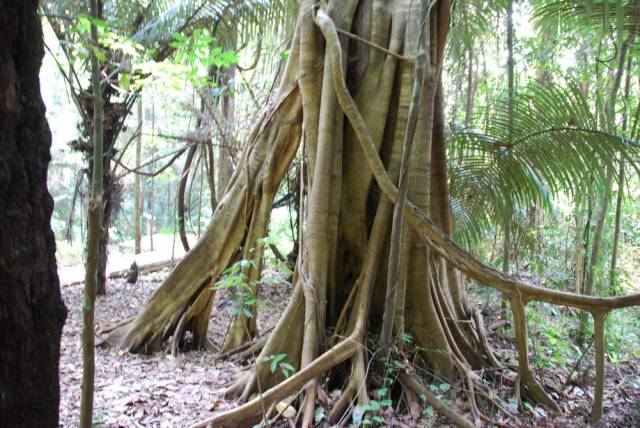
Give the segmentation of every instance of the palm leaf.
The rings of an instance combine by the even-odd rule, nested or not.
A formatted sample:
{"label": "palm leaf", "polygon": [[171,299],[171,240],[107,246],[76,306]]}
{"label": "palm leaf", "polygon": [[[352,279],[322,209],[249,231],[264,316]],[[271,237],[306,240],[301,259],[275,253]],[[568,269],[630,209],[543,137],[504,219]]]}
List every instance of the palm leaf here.
{"label": "palm leaf", "polygon": [[[595,32],[606,35],[616,32],[619,46],[621,44],[623,35],[633,29],[636,11],[635,0],[606,0],[602,1],[588,0],[539,0],[534,2],[534,21],[538,28],[544,31],[552,31],[556,33],[563,31],[584,33]],[[640,39],[635,40],[635,47],[640,47]]]}
{"label": "palm leaf", "polygon": [[536,206],[552,212],[554,196],[563,192],[575,194],[588,182],[601,189],[606,183],[605,172],[608,167],[615,171],[617,159],[623,158],[637,169],[636,162],[640,153],[640,144],[621,136],[608,133],[600,129],[588,103],[576,84],[569,83],[562,87],[555,85],[531,85],[518,92],[515,101],[514,134],[513,144],[508,145],[508,105],[506,96],[499,97],[491,108],[486,132],[458,127],[451,130],[449,163],[451,196],[457,239],[471,246],[492,224],[504,224],[514,209]]}

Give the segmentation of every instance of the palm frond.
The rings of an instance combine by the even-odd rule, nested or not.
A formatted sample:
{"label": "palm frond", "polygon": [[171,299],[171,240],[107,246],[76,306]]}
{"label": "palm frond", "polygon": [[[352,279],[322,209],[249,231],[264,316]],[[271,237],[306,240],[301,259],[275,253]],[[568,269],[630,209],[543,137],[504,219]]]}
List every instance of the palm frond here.
{"label": "palm frond", "polygon": [[[635,0],[606,0],[602,1],[586,0],[540,0],[534,2],[534,22],[539,29],[556,33],[563,31],[573,32],[578,31],[582,33],[595,32],[606,35],[616,33],[619,38],[633,29],[636,11]],[[635,45],[640,47],[640,40],[636,39]],[[620,44],[620,38],[617,43]]]}
{"label": "palm frond", "polygon": [[161,11],[156,10],[157,15],[143,26],[134,36],[134,40],[145,45],[157,44],[162,45],[171,40],[174,33],[192,30],[196,28],[208,27],[218,38],[225,39],[234,38],[238,35],[242,38],[254,38],[262,34],[287,34],[291,31],[297,10],[297,3],[293,0],[185,0],[170,2],[158,0],[160,4],[171,6]]}
{"label": "palm frond", "polygon": [[535,206],[551,211],[553,206],[553,196],[563,192],[574,194],[588,184],[602,189],[606,182],[606,169],[615,171],[617,159],[623,158],[637,169],[637,160],[640,155],[640,143],[600,130],[587,101],[576,84],[569,83],[563,87],[556,85],[531,85],[520,91],[515,100],[514,137],[510,144],[508,138],[508,105],[506,96],[500,96],[490,110],[487,132],[457,127],[451,130],[449,166],[451,195],[457,238],[468,245],[476,241],[490,224],[504,224],[516,206],[521,208]]}

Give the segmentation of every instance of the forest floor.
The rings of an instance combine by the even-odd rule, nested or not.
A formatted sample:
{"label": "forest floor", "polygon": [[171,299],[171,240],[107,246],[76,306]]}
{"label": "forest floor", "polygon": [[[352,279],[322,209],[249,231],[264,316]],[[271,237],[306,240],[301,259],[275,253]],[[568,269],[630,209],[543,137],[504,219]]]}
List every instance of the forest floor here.
{"label": "forest floor", "polygon": [[[132,355],[113,349],[96,348],[95,419],[96,426],[117,427],[184,427],[207,418],[214,413],[209,410],[214,404],[217,411],[232,407],[233,403],[221,399],[222,391],[245,370],[250,362],[218,361],[212,352],[191,352],[174,356],[166,353],[149,356]],[[479,373],[487,382],[478,395],[478,404],[482,412],[494,420],[494,426],[519,427],[585,427],[590,412],[593,376],[593,356],[587,354],[576,371],[575,380],[564,385],[577,361],[569,361],[535,372],[542,380],[547,390],[561,405],[563,413],[555,414],[537,406],[528,406],[519,414],[513,398],[513,372],[507,369],[501,374]],[[63,332],[60,366],[61,397],[60,410],[60,424],[65,427],[78,426],[82,371],[81,340],[81,319],[82,285],[72,284],[61,287],[69,313]],[[606,426],[632,427],[640,425],[640,360],[633,359],[607,365],[605,400]],[[167,271],[143,274],[136,285],[128,285],[125,280],[109,280],[107,296],[98,298],[96,309],[96,330],[106,327],[135,314],[156,288]],[[263,287],[262,298],[266,304],[258,317],[260,332],[269,332],[285,308],[290,291],[285,285]],[[424,426],[449,426],[446,420],[426,408],[414,410],[413,415],[389,410],[380,412],[387,426],[409,427]],[[485,313],[489,337],[500,360],[513,364],[514,349],[512,335],[502,326],[507,323]],[[229,317],[228,302],[220,292],[211,315],[209,336],[217,346],[222,343]],[[460,382],[438,391],[450,404],[462,412],[469,412]],[[499,403],[512,417],[497,409],[486,396]],[[538,344],[538,352],[542,353],[542,345]],[[329,400],[336,394],[330,393]]]}

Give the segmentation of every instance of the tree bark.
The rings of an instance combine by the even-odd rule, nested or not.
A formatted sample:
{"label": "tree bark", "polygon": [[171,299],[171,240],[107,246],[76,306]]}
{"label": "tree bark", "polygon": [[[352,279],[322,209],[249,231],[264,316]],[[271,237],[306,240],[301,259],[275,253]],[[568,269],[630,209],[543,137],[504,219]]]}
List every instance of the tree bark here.
{"label": "tree bark", "polygon": [[[102,196],[103,190],[103,102],[100,82],[101,78],[101,70],[100,63],[93,50],[91,56],[91,65],[93,92],[93,133],[93,172],[91,194],[88,206],[87,254],[84,292],[84,298],[82,310],[83,316],[83,331],[82,335],[83,363],[82,392],[80,410],[80,428],[90,428],[93,424],[94,376],[95,372],[95,328],[94,323],[96,294],[103,204]],[[91,44],[98,49],[98,34],[96,24],[91,24]],[[92,0],[90,4],[91,17],[98,20],[98,0]]]}
{"label": "tree bark", "polygon": [[[233,173],[233,166],[232,161],[235,161],[236,151],[234,136],[235,118],[235,101],[232,94],[234,90],[234,81],[236,73],[236,67],[232,66],[220,69],[218,80],[220,85],[228,87],[224,91],[220,101],[220,112],[223,120],[221,134],[221,143],[218,152],[217,179],[218,193],[217,200],[220,200],[226,192],[227,186]],[[225,40],[224,50],[236,50],[236,42],[235,37],[230,37]]]}
{"label": "tree bark", "polygon": [[192,173],[191,168],[198,146],[195,144],[189,148],[180,179],[178,190],[178,229],[181,242],[185,251],[189,251],[190,247],[187,237],[185,225],[185,213],[186,209],[185,202],[185,195],[189,177]]}
{"label": "tree bark", "polygon": [[44,52],[40,19],[37,14],[38,1],[34,0],[0,2],[0,116],[0,344],[0,427],[58,427],[59,385],[58,368],[62,327],[66,317],[66,310],[61,298],[55,258],[55,240],[50,225],[54,202],[47,190],[47,170],[50,159],[51,137],[40,92],[39,72]]}
{"label": "tree bark", "polygon": [[[323,2],[319,8],[314,0],[304,0],[282,80],[247,141],[237,167],[204,235],[170,274],[135,319],[112,330],[106,341],[130,352],[152,352],[182,341],[189,322],[195,337],[203,338],[213,293],[210,287],[239,259],[252,259],[256,263],[243,273],[252,280],[260,279],[262,248],[257,244],[266,232],[274,196],[303,141],[299,250],[291,300],[249,372],[226,392],[246,403],[195,426],[242,426],[271,405],[299,391],[302,426],[309,426],[313,421],[316,394],[325,373],[332,382],[346,385],[327,419],[334,424],[352,404],[368,404],[367,364],[370,333],[379,331],[386,301],[391,224],[394,204],[401,200],[396,185],[400,174],[403,142],[407,141],[418,34],[423,23],[420,12],[423,3],[410,0],[351,0]],[[459,374],[465,378],[473,404],[473,368],[499,367],[487,342],[480,313],[469,304],[461,274],[501,291],[514,303],[517,322],[520,391],[556,408],[528,369],[525,304],[533,299],[595,312],[640,303],[640,295],[611,299],[592,298],[536,287],[493,270],[451,241],[452,226],[447,179],[447,153],[441,73],[449,24],[451,1],[432,2],[429,17],[429,58],[435,77],[424,85],[415,132],[404,216],[412,229],[403,240],[400,255],[405,261],[399,274],[393,328],[413,340],[395,344],[415,353],[417,361],[447,379]],[[251,321],[235,316],[226,346],[252,338]],[[280,370],[271,371],[268,356],[283,355],[296,371],[287,378]]]}
{"label": "tree bark", "polygon": [[[514,116],[515,112],[514,105],[515,92],[514,73],[514,40],[513,17],[513,0],[509,0],[507,6],[507,45],[508,51],[507,68],[508,90],[508,131],[507,144],[510,155],[510,149],[513,142],[514,126]],[[511,258],[511,224],[513,205],[511,200],[507,200],[507,217],[505,221],[504,228],[503,257],[503,272],[508,274],[510,270]]]}
{"label": "tree bark", "polygon": [[[142,232],[142,211],[143,203],[142,180],[142,176],[139,174],[135,174],[135,202],[134,225],[135,254],[140,254],[142,250],[141,240]],[[138,115],[138,127],[136,141],[135,168],[137,172],[141,166],[142,146],[142,134],[144,121],[143,114],[144,114],[141,95],[138,101],[137,113]]]}

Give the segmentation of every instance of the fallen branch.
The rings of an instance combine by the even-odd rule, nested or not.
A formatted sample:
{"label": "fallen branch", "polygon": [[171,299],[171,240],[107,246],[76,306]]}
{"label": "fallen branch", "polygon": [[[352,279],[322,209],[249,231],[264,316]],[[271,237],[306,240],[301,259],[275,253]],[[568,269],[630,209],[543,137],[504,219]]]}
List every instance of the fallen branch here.
{"label": "fallen branch", "polygon": [[[139,265],[138,268],[140,273],[145,273],[157,271],[171,266],[175,263],[181,259],[175,258],[150,263],[145,265]],[[115,279],[122,278],[128,275],[130,268],[126,268],[110,272],[107,277],[110,279]],[[78,280],[69,282],[65,283],[62,283],[61,286],[73,286],[83,284],[85,280]]]}

